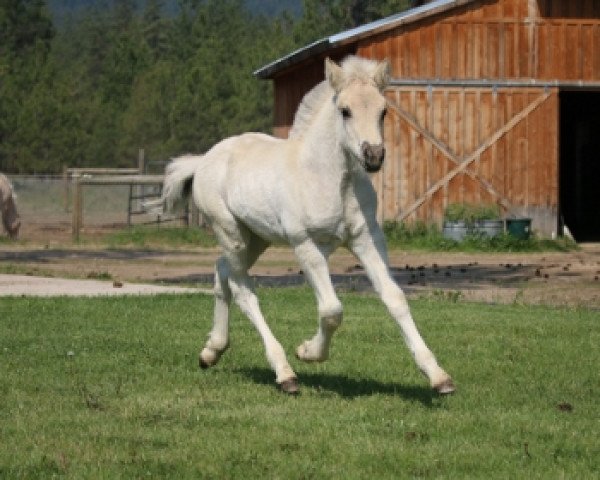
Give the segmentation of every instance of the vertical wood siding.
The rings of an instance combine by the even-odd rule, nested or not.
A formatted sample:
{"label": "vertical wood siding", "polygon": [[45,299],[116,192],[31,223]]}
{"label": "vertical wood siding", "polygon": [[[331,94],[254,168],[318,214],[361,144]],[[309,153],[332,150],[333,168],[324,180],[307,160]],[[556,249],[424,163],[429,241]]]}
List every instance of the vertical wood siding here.
{"label": "vertical wood siding", "polygon": [[295,113],[304,95],[324,79],[324,64],[326,56],[338,62],[342,60],[347,55],[356,53],[354,46],[349,46],[330,53],[327,55],[322,55],[314,58],[297,66],[292,70],[287,72],[283,75],[274,78],[274,126],[273,131],[275,135],[282,138],[286,138],[293,121]]}
{"label": "vertical wood siding", "polygon": [[389,58],[392,63],[393,77],[408,79],[524,79],[600,81],[600,0],[506,0],[490,1],[483,0],[456,9],[450,13],[416,23],[407,27],[402,27],[362,41],[358,48],[358,54],[371,58]]}

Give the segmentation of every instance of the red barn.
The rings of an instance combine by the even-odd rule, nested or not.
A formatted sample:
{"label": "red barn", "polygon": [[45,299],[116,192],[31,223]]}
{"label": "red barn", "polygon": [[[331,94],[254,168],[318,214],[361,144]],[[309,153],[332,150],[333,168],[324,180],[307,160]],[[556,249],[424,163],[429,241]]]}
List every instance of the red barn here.
{"label": "red barn", "polygon": [[419,221],[441,224],[445,208],[452,203],[494,203],[500,205],[507,216],[531,217],[533,229],[547,236],[559,233],[566,224],[577,240],[600,240],[600,194],[595,191],[600,180],[600,0],[436,0],[405,12],[325,38],[283,57],[254,73],[260,78],[273,80],[275,93],[274,134],[285,137],[303,95],[322,79],[324,58],[342,59],[348,53],[376,59],[389,58],[392,68],[392,82],[386,93],[390,106],[385,128],[387,157],[383,169],[373,177],[379,198],[379,220]]}

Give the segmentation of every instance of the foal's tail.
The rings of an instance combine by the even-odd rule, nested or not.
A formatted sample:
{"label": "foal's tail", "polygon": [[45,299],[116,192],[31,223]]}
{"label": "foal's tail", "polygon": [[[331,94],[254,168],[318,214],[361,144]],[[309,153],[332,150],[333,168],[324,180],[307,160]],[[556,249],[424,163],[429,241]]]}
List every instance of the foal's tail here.
{"label": "foal's tail", "polygon": [[187,155],[175,159],[170,163],[166,167],[161,198],[155,201],[146,202],[145,207],[152,211],[159,211],[169,212],[181,209],[186,205],[192,189],[192,181],[200,160],[203,157],[196,155]]}

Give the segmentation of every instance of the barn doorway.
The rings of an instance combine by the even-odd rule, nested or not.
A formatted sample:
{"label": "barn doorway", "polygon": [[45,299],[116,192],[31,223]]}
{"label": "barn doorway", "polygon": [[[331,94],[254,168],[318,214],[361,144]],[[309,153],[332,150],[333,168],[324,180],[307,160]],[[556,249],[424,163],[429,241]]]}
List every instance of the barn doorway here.
{"label": "barn doorway", "polygon": [[562,225],[566,225],[577,242],[600,241],[600,91],[560,91],[560,220]]}

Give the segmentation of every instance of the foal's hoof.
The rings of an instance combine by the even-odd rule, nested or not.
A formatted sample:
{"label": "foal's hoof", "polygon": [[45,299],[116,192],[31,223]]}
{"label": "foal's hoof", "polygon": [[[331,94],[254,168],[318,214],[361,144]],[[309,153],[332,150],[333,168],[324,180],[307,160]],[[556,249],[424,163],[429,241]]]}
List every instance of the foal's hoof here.
{"label": "foal's hoof", "polygon": [[296,358],[305,362],[311,363],[314,362],[325,362],[328,358],[328,352],[322,352],[316,353],[311,350],[310,345],[311,347],[310,341],[306,341],[296,348]]}
{"label": "foal's hoof", "polygon": [[199,356],[199,367],[203,370],[213,366],[217,363],[218,359],[218,355],[214,352],[208,349],[204,349]]}
{"label": "foal's hoof", "polygon": [[299,386],[296,378],[292,378],[282,382],[280,385],[281,391],[286,394],[295,395],[299,394]]}
{"label": "foal's hoof", "polygon": [[201,358],[203,357],[199,357],[199,367],[204,370],[209,368],[211,365],[206,362]]}
{"label": "foal's hoof", "polygon": [[214,350],[210,348],[206,347],[200,352],[199,358],[199,367],[202,369],[206,369],[215,365],[216,365],[224,351],[228,348],[226,347],[220,351]]}
{"label": "foal's hoof", "polygon": [[447,378],[447,379],[440,383],[434,386],[435,391],[439,394],[446,395],[446,394],[450,394],[455,392],[456,388],[451,378]]}

